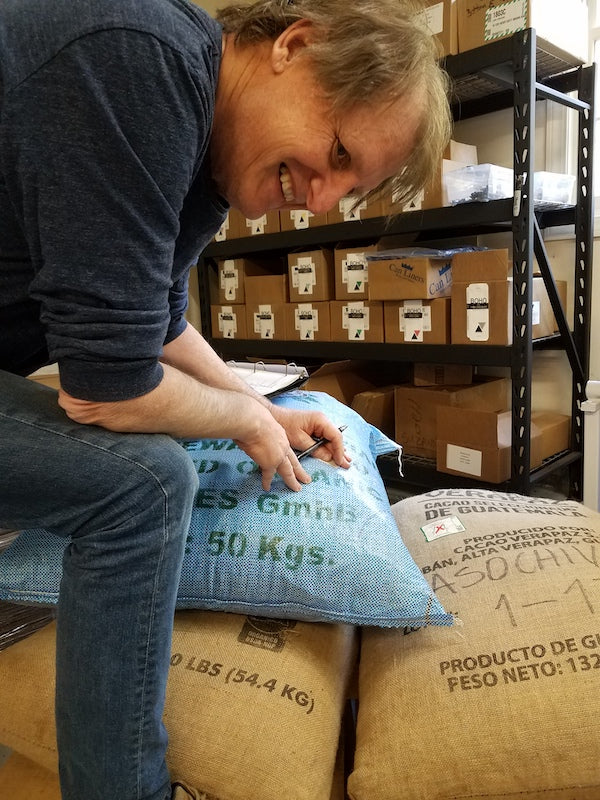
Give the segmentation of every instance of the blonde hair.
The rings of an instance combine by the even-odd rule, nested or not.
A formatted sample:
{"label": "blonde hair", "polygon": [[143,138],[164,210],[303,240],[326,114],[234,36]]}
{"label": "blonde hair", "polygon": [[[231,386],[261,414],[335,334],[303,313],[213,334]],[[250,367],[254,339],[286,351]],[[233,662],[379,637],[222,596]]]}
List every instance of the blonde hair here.
{"label": "blonde hair", "polygon": [[435,40],[426,24],[421,0],[260,0],[249,5],[232,5],[219,10],[216,16],[228,34],[232,34],[239,45],[252,44],[275,39],[293,22],[304,18],[311,21],[317,34],[307,50],[318,81],[334,110],[338,112],[362,105],[374,106],[404,98],[409,102],[422,101],[424,110],[412,154],[398,175],[392,176],[370,195],[392,190],[397,203],[403,203],[414,197],[430,178],[438,167],[451,133],[451,119],[449,107],[449,78],[438,62],[439,54]]}

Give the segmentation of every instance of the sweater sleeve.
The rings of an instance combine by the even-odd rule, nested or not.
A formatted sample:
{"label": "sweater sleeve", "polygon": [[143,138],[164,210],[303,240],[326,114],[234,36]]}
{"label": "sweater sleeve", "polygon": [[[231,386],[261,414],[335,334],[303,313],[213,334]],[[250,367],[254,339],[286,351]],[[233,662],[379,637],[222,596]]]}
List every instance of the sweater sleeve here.
{"label": "sweater sleeve", "polygon": [[138,31],[117,29],[89,34],[69,44],[14,91],[4,110],[3,126],[10,136],[13,153],[12,195],[19,210],[36,275],[30,293],[40,304],[50,356],[59,363],[62,385],[72,396],[99,401],[127,399],[147,393],[161,381],[162,369],[158,361],[164,342],[181,332],[186,280],[172,273],[182,207],[205,156],[212,115],[213,87],[207,71],[191,67],[182,55],[153,36]]}

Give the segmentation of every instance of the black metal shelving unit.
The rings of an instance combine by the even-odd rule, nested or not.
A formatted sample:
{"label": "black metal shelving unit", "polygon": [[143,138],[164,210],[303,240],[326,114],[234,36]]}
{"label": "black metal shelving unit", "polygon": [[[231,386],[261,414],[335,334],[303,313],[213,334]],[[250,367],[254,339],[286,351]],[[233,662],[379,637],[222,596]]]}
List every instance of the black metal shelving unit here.
{"label": "black metal shelving unit", "polygon": [[[509,368],[512,385],[512,451],[510,480],[498,488],[529,494],[532,483],[560,468],[569,468],[571,496],[581,500],[583,460],[583,414],[581,410],[589,368],[589,329],[592,277],[593,212],[592,173],[595,66],[573,66],[566,55],[536,37],[535,29],[527,29],[507,38],[446,59],[445,66],[453,80],[453,110],[456,121],[512,106],[514,139],[513,156],[515,198],[405,213],[391,220],[381,218],[213,243],[205,251],[199,265],[204,335],[224,358],[248,357],[317,360],[351,359],[402,363],[447,361]],[[390,235],[413,234],[420,243],[502,231],[513,233],[513,342],[511,346],[333,343],[219,339],[210,337],[209,269],[214,268],[214,259],[268,252],[285,254],[291,249],[373,240]],[[575,110],[579,119],[578,144],[577,198],[575,207],[556,210],[536,210],[533,198],[536,101],[545,99]],[[572,372],[572,446],[531,473],[530,466],[531,391],[534,348],[559,347],[566,351]],[[546,227],[573,225],[575,235],[574,260],[574,323],[571,331],[559,299],[541,233]],[[534,254],[542,274],[559,327],[559,335],[532,343],[532,285]],[[436,472],[434,462],[405,457],[405,481],[420,486],[483,486],[480,482]],[[381,460],[383,476],[392,482],[396,473]]]}

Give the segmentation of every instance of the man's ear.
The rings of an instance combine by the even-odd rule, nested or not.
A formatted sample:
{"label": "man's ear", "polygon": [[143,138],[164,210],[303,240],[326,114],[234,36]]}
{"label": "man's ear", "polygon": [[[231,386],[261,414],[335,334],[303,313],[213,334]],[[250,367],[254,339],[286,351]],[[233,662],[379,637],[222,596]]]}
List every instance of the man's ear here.
{"label": "man's ear", "polygon": [[314,39],[314,27],[311,21],[306,19],[301,19],[293,23],[285,29],[273,43],[271,53],[271,61],[273,69],[276,73],[283,72],[292,62]]}

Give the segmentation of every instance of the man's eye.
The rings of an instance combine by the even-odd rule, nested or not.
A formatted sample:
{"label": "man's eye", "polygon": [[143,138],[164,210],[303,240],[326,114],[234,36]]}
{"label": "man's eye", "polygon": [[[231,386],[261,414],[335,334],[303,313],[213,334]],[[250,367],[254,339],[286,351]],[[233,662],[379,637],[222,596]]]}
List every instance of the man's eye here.
{"label": "man's eye", "polygon": [[342,141],[337,140],[335,149],[335,153],[336,163],[341,167],[345,167],[349,165],[350,161],[350,155],[341,142]]}

